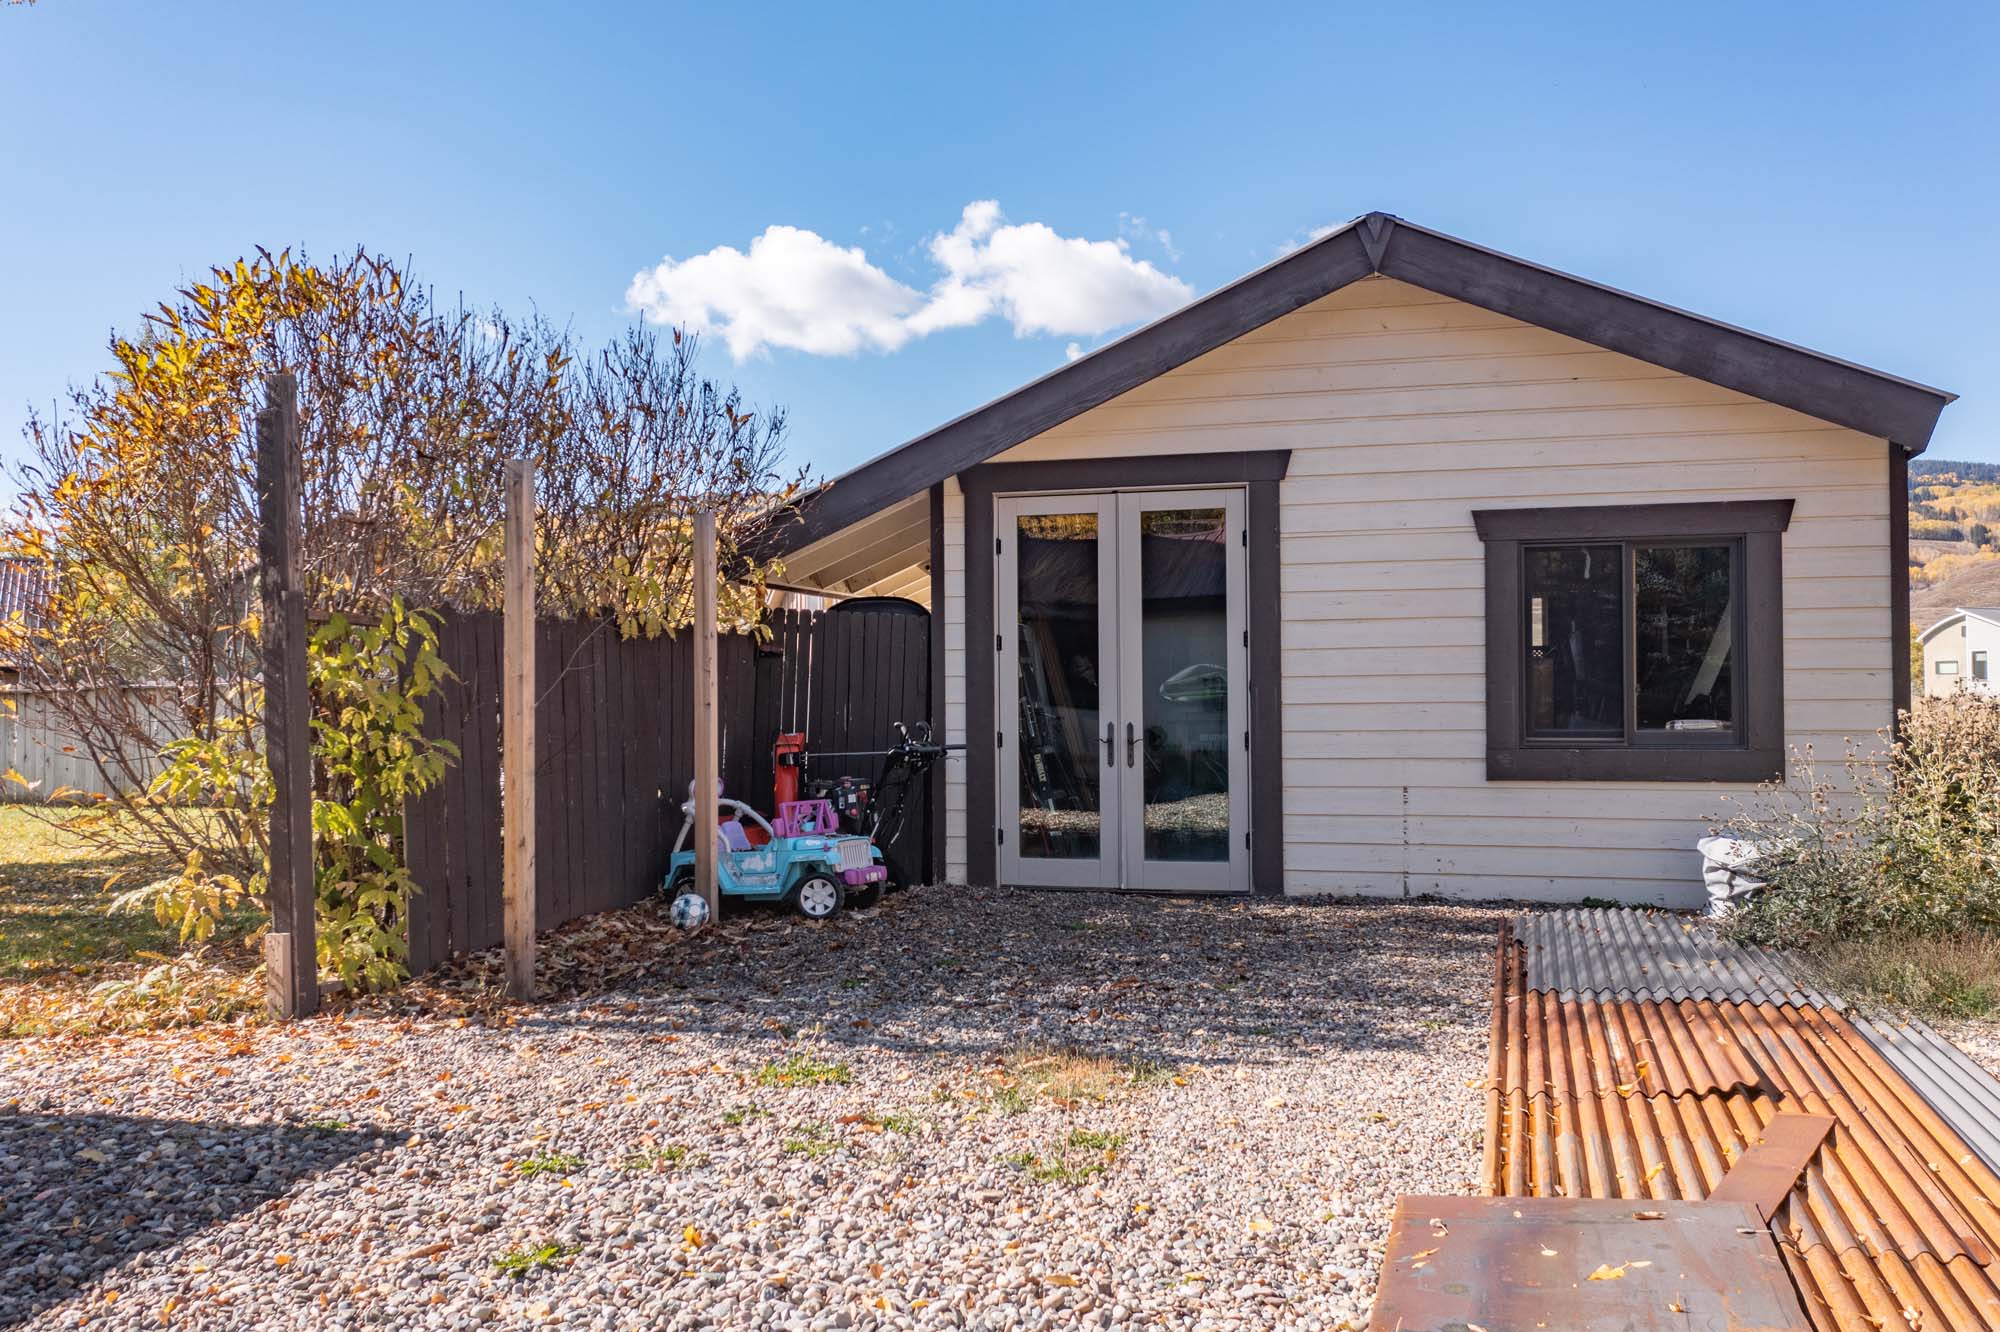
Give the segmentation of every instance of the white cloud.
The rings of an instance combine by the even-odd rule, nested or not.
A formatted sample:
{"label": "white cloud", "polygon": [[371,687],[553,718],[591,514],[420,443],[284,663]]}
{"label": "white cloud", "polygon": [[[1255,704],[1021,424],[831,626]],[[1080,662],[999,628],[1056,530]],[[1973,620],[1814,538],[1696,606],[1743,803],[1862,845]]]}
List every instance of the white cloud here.
{"label": "white cloud", "polygon": [[850,355],[863,350],[892,351],[914,338],[1004,317],[1019,338],[1041,334],[1093,336],[1164,313],[1192,299],[1192,287],[1146,261],[1133,258],[1126,238],[1096,241],[1060,235],[1043,223],[1009,224],[994,200],[969,203],[954,229],[930,237],[926,251],[940,274],[925,292],[890,277],[858,248],[843,248],[808,230],[771,225],[742,252],[726,245],[679,262],[671,257],[635,275],[627,291],[628,306],[650,319],[720,336],[738,361],[775,347],[822,355]]}
{"label": "white cloud", "polygon": [[726,245],[679,262],[668,257],[655,267],[635,274],[627,293],[627,304],[653,321],[720,335],[738,362],[770,346],[820,355],[849,355],[864,349],[894,351],[911,337],[905,321],[922,303],[921,296],[870,264],[861,248],[843,249],[812,232],[787,226],[770,226],[750,244],[748,254]]}
{"label": "white cloud", "polygon": [[1085,354],[1081,345],[1077,342],[1071,340],[1064,349],[1065,361],[1071,361],[1077,360]]}
{"label": "white cloud", "polygon": [[1183,253],[1174,245],[1171,232],[1165,228],[1153,228],[1144,216],[1120,212],[1120,234],[1130,241],[1138,242],[1157,243],[1170,262],[1179,263]]}
{"label": "white cloud", "polygon": [[1327,224],[1311,228],[1302,238],[1296,235],[1280,243],[1276,254],[1281,257],[1328,236],[1340,229],[1341,224]]}

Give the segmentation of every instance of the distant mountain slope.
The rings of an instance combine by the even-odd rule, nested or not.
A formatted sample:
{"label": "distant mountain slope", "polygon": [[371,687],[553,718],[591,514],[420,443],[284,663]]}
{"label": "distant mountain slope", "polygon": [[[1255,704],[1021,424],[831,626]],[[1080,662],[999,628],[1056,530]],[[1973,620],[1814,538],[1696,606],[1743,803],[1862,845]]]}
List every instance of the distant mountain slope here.
{"label": "distant mountain slope", "polygon": [[1920,632],[1957,607],[2000,607],[2000,557],[1993,557],[1965,569],[1927,587],[1913,589],[1911,597],[1911,621],[1914,631]]}
{"label": "distant mountain slope", "polygon": [[1944,459],[1920,458],[1912,461],[1909,478],[1911,609],[1912,627],[1918,632],[1958,606],[2000,606],[2000,463],[1963,462]]}

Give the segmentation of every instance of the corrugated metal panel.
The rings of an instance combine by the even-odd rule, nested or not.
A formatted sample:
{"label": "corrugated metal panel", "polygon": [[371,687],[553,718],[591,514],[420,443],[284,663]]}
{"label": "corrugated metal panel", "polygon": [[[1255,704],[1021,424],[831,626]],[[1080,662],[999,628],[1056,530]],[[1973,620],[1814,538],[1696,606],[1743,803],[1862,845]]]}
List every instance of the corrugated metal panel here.
{"label": "corrugated metal panel", "polygon": [[1954,1127],[1989,1168],[2000,1173],[2000,1082],[1927,1024],[1914,1020],[1898,1023],[1871,1021],[1857,1016],[1851,1019],[1855,1030],[1897,1070]]}
{"label": "corrugated metal panel", "polygon": [[[1816,1328],[1843,1332],[1969,1332],[1999,1328],[2000,1177],[1844,1015],[1808,1006],[1700,1000],[1602,1005],[1590,1000],[1563,1001],[1528,988],[1523,955],[1504,935],[1497,968],[1484,1187],[1508,1195],[1641,1200],[1704,1200],[1777,1115],[1801,1111],[1831,1116],[1836,1124],[1772,1219],[1772,1228]],[[1640,1030],[1662,1065],[1639,1070]],[[1719,1057],[1699,1047],[1710,1032],[1729,1042]],[[1707,1068],[1684,1062],[1690,1039]],[[1748,1085],[1736,1065],[1740,1056],[1755,1072]]]}
{"label": "corrugated metal panel", "polygon": [[1727,942],[1699,918],[1670,913],[1637,910],[1585,908],[1523,914],[1514,926],[1525,951],[1528,988],[1555,993],[1564,1003],[1577,999],[1675,1001],[1698,999],[1843,1007],[1840,1001],[1793,980],[1781,956],[1765,949]]}

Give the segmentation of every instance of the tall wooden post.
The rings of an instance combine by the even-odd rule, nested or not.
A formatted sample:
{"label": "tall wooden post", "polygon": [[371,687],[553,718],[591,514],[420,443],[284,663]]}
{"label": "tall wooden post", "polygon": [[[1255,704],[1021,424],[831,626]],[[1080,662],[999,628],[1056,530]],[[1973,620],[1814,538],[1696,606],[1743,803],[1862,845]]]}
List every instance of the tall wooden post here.
{"label": "tall wooden post", "polygon": [[272,925],[264,940],[267,1004],[273,1016],[289,1018],[312,1014],[318,1005],[312,829],[312,782],[306,615],[297,562],[300,478],[299,428],[295,378],[289,373],[278,373],[266,380],[266,404],[255,419],[262,619],[263,725],[267,759],[273,782],[267,873]]}
{"label": "tall wooden post", "polygon": [[714,513],[705,508],[697,510],[694,527],[694,833],[696,891],[706,900],[712,921],[718,910],[717,849],[719,753],[719,716],[717,650],[717,539]]}
{"label": "tall wooden post", "polygon": [[531,459],[514,459],[506,464],[506,503],[502,742],[503,796],[503,927],[509,995],[528,1002],[534,998],[536,937],[535,794],[534,708],[536,683],[534,666],[535,622],[532,552],[535,514],[534,465]]}

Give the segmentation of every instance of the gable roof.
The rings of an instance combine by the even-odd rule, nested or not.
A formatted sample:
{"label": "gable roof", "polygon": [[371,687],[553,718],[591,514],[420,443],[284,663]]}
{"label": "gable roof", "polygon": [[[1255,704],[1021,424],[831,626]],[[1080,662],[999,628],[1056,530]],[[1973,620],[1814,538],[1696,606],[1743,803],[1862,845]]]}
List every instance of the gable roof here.
{"label": "gable roof", "polygon": [[1941,411],[1956,395],[1690,313],[1479,246],[1375,211],[1127,335],[843,474],[797,500],[751,547],[766,557],[795,551],[1364,277],[1383,275],[1884,439],[1913,455],[1925,448]]}
{"label": "gable roof", "polygon": [[2000,627],[2000,608],[1976,608],[1960,607],[1932,624],[1919,635],[1919,642],[1927,642],[1941,631],[1970,617]]}
{"label": "gable roof", "polygon": [[[40,562],[14,557],[0,557],[0,626],[12,621],[18,628],[39,629],[45,623],[47,600],[53,589],[53,576],[48,567]],[[4,649],[0,649],[0,667],[16,664]]]}

